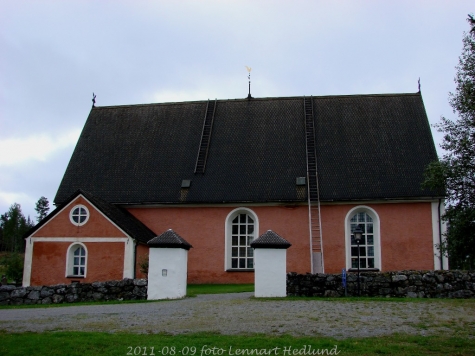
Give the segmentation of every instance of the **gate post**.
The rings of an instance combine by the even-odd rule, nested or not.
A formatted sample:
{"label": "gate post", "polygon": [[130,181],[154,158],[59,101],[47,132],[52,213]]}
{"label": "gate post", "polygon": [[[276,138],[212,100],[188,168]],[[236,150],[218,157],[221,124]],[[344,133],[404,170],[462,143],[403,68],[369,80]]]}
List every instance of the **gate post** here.
{"label": "gate post", "polygon": [[187,261],[188,251],[192,246],[170,228],[169,230],[151,240],[147,243],[149,247],[149,260],[148,281],[147,300],[168,299],[174,299],[181,298],[186,296],[187,280]]}
{"label": "gate post", "polygon": [[254,251],[255,290],[255,297],[283,297],[287,296],[286,285],[286,249],[292,245],[289,242],[271,230],[269,230],[250,244]]}

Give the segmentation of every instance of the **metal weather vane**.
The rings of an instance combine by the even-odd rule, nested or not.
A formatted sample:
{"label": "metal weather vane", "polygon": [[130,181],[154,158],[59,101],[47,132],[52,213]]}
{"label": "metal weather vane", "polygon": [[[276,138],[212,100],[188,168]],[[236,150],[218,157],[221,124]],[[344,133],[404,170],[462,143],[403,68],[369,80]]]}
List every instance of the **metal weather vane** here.
{"label": "metal weather vane", "polygon": [[249,88],[249,90],[248,97],[246,98],[251,99],[252,97],[250,91],[251,80],[250,79],[250,75],[252,68],[247,66],[245,66],[248,72]]}
{"label": "metal weather vane", "polygon": [[95,92],[93,92],[92,107],[95,107],[96,100],[94,99],[96,99],[96,95],[93,93]]}

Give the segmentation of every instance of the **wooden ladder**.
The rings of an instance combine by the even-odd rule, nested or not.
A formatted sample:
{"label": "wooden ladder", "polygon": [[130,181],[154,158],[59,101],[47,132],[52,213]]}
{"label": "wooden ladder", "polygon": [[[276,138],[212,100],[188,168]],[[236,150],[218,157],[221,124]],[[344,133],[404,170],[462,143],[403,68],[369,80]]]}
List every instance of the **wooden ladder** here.
{"label": "wooden ladder", "polygon": [[202,131],[198,155],[196,161],[194,173],[204,173],[205,171],[209,147],[213,124],[216,107],[216,99],[213,103],[208,100]]}
{"label": "wooden ladder", "polygon": [[307,179],[308,195],[309,217],[309,225],[311,249],[312,273],[323,273],[324,271],[321,220],[319,193],[317,168],[316,149],[316,141],[314,125],[313,102],[312,97],[304,97],[304,110],[306,137]]}

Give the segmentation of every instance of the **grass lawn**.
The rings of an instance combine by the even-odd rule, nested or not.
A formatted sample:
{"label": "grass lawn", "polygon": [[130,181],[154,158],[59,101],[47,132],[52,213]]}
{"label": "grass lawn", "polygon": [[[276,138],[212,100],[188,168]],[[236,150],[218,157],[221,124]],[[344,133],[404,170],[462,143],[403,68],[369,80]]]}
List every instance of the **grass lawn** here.
{"label": "grass lawn", "polygon": [[229,293],[250,292],[254,292],[254,284],[189,284],[187,287],[187,296],[195,296],[199,294],[216,294]]}
{"label": "grass lawn", "polygon": [[30,333],[12,334],[0,333],[0,354],[5,356],[14,355],[102,355],[144,355],[177,356],[235,356],[249,355],[252,349],[258,349],[253,355],[268,355],[283,356],[328,354],[333,355],[467,355],[475,355],[475,341],[462,338],[428,337],[397,335],[375,338],[364,338],[339,340],[328,338],[313,337],[271,336],[262,335],[254,336],[230,336],[215,334],[188,334],[176,336],[157,334],[134,334],[120,333],[116,334],[79,332],[56,332],[43,334]]}

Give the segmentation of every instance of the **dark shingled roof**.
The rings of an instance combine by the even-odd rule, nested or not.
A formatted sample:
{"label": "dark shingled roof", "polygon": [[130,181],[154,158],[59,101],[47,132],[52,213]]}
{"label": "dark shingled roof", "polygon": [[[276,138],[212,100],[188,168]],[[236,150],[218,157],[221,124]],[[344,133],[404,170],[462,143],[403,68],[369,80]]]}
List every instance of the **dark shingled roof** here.
{"label": "dark shingled roof", "polygon": [[190,244],[175,232],[171,228],[165,232],[149,241],[148,244],[151,247],[177,248],[181,248],[187,250],[189,250],[193,246]]}
{"label": "dark shingled roof", "polygon": [[429,162],[438,160],[423,102],[420,94],[407,94],[405,95],[390,95],[323,97],[314,99],[314,112],[316,120],[316,133],[320,198],[324,201],[330,201],[375,199],[414,198],[432,196],[438,196],[438,194],[421,188],[424,170]]}
{"label": "dark shingled roof", "polygon": [[[256,202],[307,202],[306,187],[296,186],[296,177],[305,177],[307,171],[303,97],[217,100],[205,173],[194,174],[206,108],[206,101],[92,108],[55,198],[56,203],[63,203],[76,189],[84,189],[108,202],[120,204]],[[421,95],[409,94],[335,96],[313,97],[320,193],[321,201],[341,201],[375,199],[417,199],[438,196],[436,192],[420,189],[424,170],[428,163],[437,159],[436,152]],[[191,188],[181,188],[182,180],[191,180]]]}
{"label": "dark shingled roof", "polygon": [[66,199],[64,203],[59,206],[54,210],[44,219],[30,230],[24,237],[30,236],[42,226],[54,217],[54,216],[79,195],[83,195],[86,199],[106,216],[128,235],[138,241],[144,243],[146,243],[156,235],[156,234],[147,227],[140,221],[130,214],[127,210],[109,203],[89,193],[79,189]]}
{"label": "dark shingled roof", "polygon": [[291,243],[286,240],[276,233],[271,230],[269,230],[260,236],[249,245],[253,248],[265,248],[282,249],[286,249],[290,247]]}

